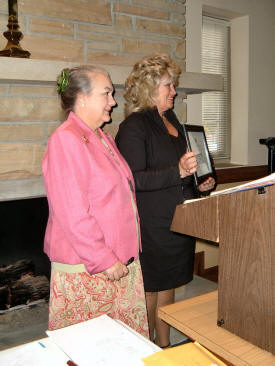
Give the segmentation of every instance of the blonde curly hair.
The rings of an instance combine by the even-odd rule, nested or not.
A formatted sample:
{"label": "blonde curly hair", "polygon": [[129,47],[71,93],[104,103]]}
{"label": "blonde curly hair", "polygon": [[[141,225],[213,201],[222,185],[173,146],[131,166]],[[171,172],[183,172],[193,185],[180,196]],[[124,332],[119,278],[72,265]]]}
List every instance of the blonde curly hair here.
{"label": "blonde curly hair", "polygon": [[160,83],[161,78],[167,73],[172,79],[173,85],[178,86],[178,81],[181,71],[178,65],[173,61],[170,58],[167,54],[155,54],[144,57],[134,65],[132,72],[126,80],[124,97],[126,101],[125,106],[125,117],[134,112],[138,112],[155,106],[154,95]]}

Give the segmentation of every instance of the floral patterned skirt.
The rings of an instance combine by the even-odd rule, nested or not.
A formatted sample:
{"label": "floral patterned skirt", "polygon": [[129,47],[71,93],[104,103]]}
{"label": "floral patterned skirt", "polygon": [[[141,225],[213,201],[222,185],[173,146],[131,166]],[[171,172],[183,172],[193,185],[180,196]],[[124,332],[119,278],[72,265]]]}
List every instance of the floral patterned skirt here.
{"label": "floral patterned skirt", "polygon": [[128,266],[129,272],[127,276],[122,278],[118,281],[111,282],[104,273],[100,273],[92,275],[86,272],[70,273],[56,270],[53,265],[51,273],[51,281],[49,311],[49,330],[52,330],[64,327],[106,314],[112,318],[120,320],[142,335],[149,338],[148,325],[143,283],[139,260],[137,260]]}

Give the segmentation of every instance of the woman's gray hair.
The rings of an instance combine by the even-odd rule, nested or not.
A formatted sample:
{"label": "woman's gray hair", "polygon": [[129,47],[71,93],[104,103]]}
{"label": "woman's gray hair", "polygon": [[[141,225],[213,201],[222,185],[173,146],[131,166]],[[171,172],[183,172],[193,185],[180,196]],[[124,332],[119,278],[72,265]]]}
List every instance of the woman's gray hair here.
{"label": "woman's gray hair", "polygon": [[154,98],[156,90],[160,83],[161,78],[166,74],[170,76],[174,85],[177,86],[181,71],[178,65],[166,54],[156,54],[144,57],[134,65],[132,72],[126,80],[124,97],[126,101],[125,106],[125,113],[126,117],[133,112],[138,112],[155,106],[155,102]]}
{"label": "woman's gray hair", "polygon": [[[93,77],[90,76],[94,73],[101,73],[109,77],[110,77],[107,71],[103,68],[91,65],[82,65],[70,69],[68,68],[63,69],[58,77],[57,82],[58,87],[57,89],[61,99],[61,105],[64,111],[67,112],[73,111],[77,97],[78,93],[84,93],[82,94],[87,95],[92,91],[93,87]],[[65,82],[65,87],[59,88],[60,82],[64,81],[64,74],[67,79]]]}

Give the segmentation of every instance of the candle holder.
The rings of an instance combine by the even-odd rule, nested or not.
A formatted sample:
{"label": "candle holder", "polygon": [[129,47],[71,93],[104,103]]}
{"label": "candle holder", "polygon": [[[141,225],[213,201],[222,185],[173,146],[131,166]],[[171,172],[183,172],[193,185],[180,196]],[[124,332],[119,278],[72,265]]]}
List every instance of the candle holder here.
{"label": "candle holder", "polygon": [[4,32],[3,34],[8,41],[6,47],[2,50],[0,52],[0,56],[10,57],[14,57],[29,58],[31,53],[27,51],[22,49],[19,42],[23,37],[23,35],[21,31],[19,31],[19,26],[17,16],[17,14],[10,14],[8,20],[8,25],[7,23],[8,31]]}

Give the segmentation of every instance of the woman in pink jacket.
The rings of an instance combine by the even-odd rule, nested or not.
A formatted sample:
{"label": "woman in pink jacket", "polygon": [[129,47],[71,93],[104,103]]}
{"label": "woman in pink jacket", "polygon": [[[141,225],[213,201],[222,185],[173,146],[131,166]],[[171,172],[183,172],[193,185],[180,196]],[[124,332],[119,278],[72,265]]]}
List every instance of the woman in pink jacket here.
{"label": "woman in pink jacket", "polygon": [[58,90],[64,111],[68,113],[68,119],[51,135],[42,165],[45,184],[49,206],[49,217],[45,236],[44,249],[52,262],[49,316],[49,329],[53,330],[105,314],[121,320],[143,335],[148,336],[148,329],[142,277],[138,256],[141,247],[138,215],[134,190],[134,182],[130,169],[118,150],[111,136],[101,131],[101,126],[110,120],[111,109],[116,103],[113,97],[114,89],[108,73],[101,68],[90,66],[82,66],[63,70],[58,80]]}

